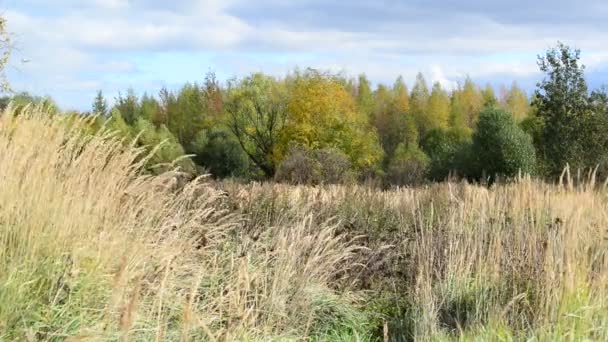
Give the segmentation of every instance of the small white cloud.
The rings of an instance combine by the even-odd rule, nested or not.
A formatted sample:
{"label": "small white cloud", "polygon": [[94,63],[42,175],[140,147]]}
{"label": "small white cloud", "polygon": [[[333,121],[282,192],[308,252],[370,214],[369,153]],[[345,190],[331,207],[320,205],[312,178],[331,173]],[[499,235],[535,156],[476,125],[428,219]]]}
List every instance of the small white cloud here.
{"label": "small white cloud", "polygon": [[430,69],[431,79],[431,83],[439,82],[443,88],[449,91],[457,88],[458,86],[458,82],[453,80],[450,80],[444,73],[440,65],[433,65]]}
{"label": "small white cloud", "polygon": [[94,7],[104,9],[117,11],[115,10],[126,10],[129,6],[129,0],[93,0]]}

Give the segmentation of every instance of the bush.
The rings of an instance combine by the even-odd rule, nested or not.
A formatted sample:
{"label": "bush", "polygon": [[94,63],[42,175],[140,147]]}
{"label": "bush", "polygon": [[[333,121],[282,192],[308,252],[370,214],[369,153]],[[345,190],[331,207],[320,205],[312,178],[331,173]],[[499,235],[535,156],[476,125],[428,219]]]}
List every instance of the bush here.
{"label": "bush", "polygon": [[231,177],[242,177],[247,175],[247,171],[249,167],[249,161],[236,139],[228,132],[222,129],[215,128],[210,130],[202,137],[196,138],[195,154],[194,161],[199,165],[205,166],[213,176],[220,178]]}
{"label": "bush", "polygon": [[195,173],[195,168],[192,160],[186,157],[182,145],[178,142],[176,137],[163,125],[156,127],[149,121],[142,118],[138,118],[134,127],[134,133],[139,134],[139,143],[153,153],[147,164],[148,169],[154,172],[159,173],[172,169],[178,166],[184,171],[191,173]]}
{"label": "bush", "polygon": [[5,111],[10,104],[14,113],[17,114],[23,112],[26,107],[31,106],[39,106],[44,109],[45,112],[49,114],[58,114],[58,108],[56,104],[53,99],[49,97],[45,97],[35,96],[30,94],[26,92],[22,92],[11,96],[4,96],[0,98],[0,110]]}
{"label": "bush", "polygon": [[441,181],[446,179],[451,173],[466,174],[466,168],[468,164],[467,150],[470,148],[470,137],[460,130],[454,129],[445,130],[441,129],[434,129],[427,134],[421,144],[422,150],[426,153],[430,160],[428,174],[428,178],[434,181]]}
{"label": "bush", "polygon": [[388,168],[386,175],[386,181],[391,185],[412,185],[419,184],[423,182],[427,172],[429,163],[429,158],[424,152],[417,147],[408,147],[404,144],[400,144],[397,148]]}
{"label": "bush", "polygon": [[516,175],[521,169],[521,173],[533,173],[535,169],[536,157],[532,139],[529,135],[519,128],[510,114],[500,109],[486,109],[480,116],[476,131],[473,136],[472,152],[473,164],[472,176],[479,179],[485,173],[492,181],[496,175],[510,177]]}
{"label": "bush", "polygon": [[352,165],[346,155],[339,150],[330,148],[310,150],[300,147],[292,147],[286,159],[280,164],[275,177],[276,181],[298,184],[339,184],[350,183],[354,181],[356,177],[352,169]]}

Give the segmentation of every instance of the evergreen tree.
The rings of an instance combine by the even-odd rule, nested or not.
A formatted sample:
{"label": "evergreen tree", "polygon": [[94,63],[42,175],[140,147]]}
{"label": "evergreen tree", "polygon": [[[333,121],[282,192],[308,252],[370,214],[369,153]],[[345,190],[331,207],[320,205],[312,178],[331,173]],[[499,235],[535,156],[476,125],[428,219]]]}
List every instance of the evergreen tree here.
{"label": "evergreen tree", "polygon": [[139,101],[133,89],[129,88],[125,97],[124,97],[119,93],[116,103],[116,107],[120,112],[125,122],[129,125],[133,126],[136,122],[138,117],[139,111]]}
{"label": "evergreen tree", "polygon": [[102,116],[106,116],[109,114],[108,111],[108,107],[106,99],[105,99],[101,90],[98,90],[98,91],[95,98],[93,103],[92,110],[93,114]]}

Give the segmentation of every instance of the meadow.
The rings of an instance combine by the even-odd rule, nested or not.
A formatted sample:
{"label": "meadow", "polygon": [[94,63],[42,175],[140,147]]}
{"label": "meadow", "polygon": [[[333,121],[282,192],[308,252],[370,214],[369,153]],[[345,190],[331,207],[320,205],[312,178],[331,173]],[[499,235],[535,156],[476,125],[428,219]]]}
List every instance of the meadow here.
{"label": "meadow", "polygon": [[577,183],[566,173],[559,184],[548,184],[521,175],[515,182],[487,187],[455,181],[418,187],[383,190],[363,185],[296,186],[279,184],[214,181],[204,175],[176,188],[174,171],[155,175],[142,172],[150,154],[106,129],[89,133],[87,119],[48,114],[38,106],[21,110],[18,115],[9,107],[0,117],[0,340],[222,341],[227,340],[394,341],[427,340],[608,340],[608,194],[605,184],[590,175]]}

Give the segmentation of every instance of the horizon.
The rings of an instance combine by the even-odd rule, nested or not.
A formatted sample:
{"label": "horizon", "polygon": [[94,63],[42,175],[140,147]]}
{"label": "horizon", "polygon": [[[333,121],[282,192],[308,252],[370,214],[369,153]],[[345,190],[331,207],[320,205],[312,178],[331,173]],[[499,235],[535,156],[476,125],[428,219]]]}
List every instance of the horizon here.
{"label": "horizon", "polygon": [[303,69],[309,67],[335,73],[342,72],[351,77],[364,73],[375,84],[391,84],[401,74],[410,90],[418,72],[422,72],[429,84],[439,82],[448,90],[469,76],[479,85],[490,84],[496,89],[501,85],[509,86],[515,80],[529,95],[542,76],[536,64],[537,56],[560,41],[581,50],[582,62],[587,66],[586,75],[591,89],[599,87],[608,73],[608,50],[605,38],[608,28],[599,25],[608,11],[608,4],[591,0],[585,7],[563,1],[551,2],[551,8],[538,11],[544,3],[525,3],[494,4],[471,0],[456,3],[437,1],[341,1],[328,4],[313,0],[294,3],[276,0],[261,1],[254,5],[241,0],[219,1],[184,0],[168,4],[158,1],[129,0],[91,1],[59,0],[51,2],[40,0],[3,0],[0,5],[13,38],[15,47],[7,72],[14,90],[52,98],[64,109],[88,110],[97,90],[101,90],[111,102],[117,94],[132,88],[139,94],[147,93],[156,95],[161,87],[175,89],[186,83],[201,82],[207,71],[214,71],[221,81],[256,72],[282,77],[297,67]]}

